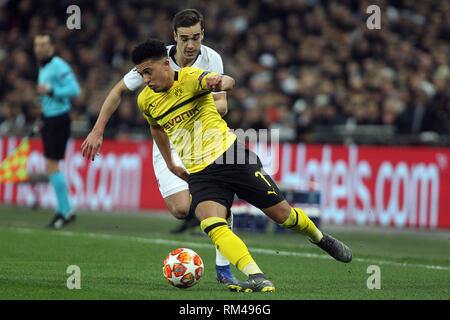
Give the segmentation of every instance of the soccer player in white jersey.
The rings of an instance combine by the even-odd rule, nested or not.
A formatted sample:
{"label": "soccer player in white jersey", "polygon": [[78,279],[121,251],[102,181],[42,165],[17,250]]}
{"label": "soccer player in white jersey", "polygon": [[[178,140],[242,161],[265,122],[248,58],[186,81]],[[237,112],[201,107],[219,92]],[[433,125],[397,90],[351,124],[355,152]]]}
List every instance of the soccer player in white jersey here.
{"label": "soccer player in white jersey", "polygon": [[[173,20],[174,39],[176,44],[167,47],[170,65],[175,70],[179,70],[184,67],[196,67],[223,75],[223,63],[220,55],[212,49],[201,44],[204,37],[204,20],[202,14],[194,9],[186,9],[177,13]],[[178,219],[187,219],[187,223],[198,222],[193,213],[189,214],[190,202],[188,184],[183,180],[173,174],[168,168],[155,142],[153,148],[153,165],[161,194],[170,212]],[[143,86],[143,79],[134,67],[124,78],[115,85],[108,95],[103,104],[96,123],[82,145],[82,154],[93,161],[99,153],[103,140],[104,129],[108,121],[117,108],[123,94],[137,90]],[[230,269],[230,263],[216,248],[216,271],[218,281],[227,285],[231,290],[239,283]],[[214,96],[214,101],[219,114],[223,116],[227,113],[226,92],[216,92]],[[178,166],[183,166],[173,145],[171,144],[173,158]]]}

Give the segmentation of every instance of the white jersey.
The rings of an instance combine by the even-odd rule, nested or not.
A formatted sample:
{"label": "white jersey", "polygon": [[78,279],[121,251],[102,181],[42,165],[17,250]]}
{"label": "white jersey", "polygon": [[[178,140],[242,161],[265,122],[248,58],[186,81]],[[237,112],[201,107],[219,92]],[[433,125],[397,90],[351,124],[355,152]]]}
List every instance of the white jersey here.
{"label": "white jersey", "polygon": [[[205,70],[220,74],[223,74],[223,63],[220,55],[215,51],[207,46],[201,45],[200,52],[196,59],[194,63],[191,67],[194,67]],[[130,91],[135,91],[141,87],[144,83],[142,76],[137,72],[136,68],[134,68],[123,77],[125,84]],[[168,58],[172,69],[178,71],[182,68],[177,65],[174,58],[176,47],[176,45],[167,46]]]}
{"label": "white jersey", "polygon": [[[194,67],[205,70],[220,74],[223,74],[223,63],[220,55],[215,51],[207,46],[201,45],[200,52],[196,59],[194,63],[191,67]],[[123,79],[126,86],[130,91],[135,91],[141,87],[144,83],[142,76],[137,72],[136,68],[134,68],[126,74]],[[176,45],[167,46],[168,57],[170,64],[171,68],[177,71],[181,69],[181,67],[177,65],[174,58],[176,47]],[[153,145],[153,157],[157,156],[162,157],[155,142]],[[170,141],[171,149],[174,150],[176,149]]]}

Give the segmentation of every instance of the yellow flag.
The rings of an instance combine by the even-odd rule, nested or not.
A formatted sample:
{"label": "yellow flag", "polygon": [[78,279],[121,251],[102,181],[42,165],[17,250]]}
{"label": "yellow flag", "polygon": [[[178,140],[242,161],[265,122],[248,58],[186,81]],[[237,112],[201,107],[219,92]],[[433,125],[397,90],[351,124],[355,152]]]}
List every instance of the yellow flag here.
{"label": "yellow flag", "polygon": [[9,182],[19,182],[28,180],[27,165],[28,160],[30,152],[30,147],[29,138],[27,137],[22,140],[22,141],[18,147],[14,151],[11,155],[4,159],[0,166],[0,182],[4,183]]}

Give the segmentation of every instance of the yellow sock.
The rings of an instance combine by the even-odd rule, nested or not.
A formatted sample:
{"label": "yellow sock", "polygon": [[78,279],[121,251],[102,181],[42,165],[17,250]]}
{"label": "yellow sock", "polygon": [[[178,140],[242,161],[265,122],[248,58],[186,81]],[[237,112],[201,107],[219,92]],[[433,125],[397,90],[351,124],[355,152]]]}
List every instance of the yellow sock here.
{"label": "yellow sock", "polygon": [[319,229],[315,225],[309,218],[301,209],[295,208],[291,208],[290,214],[288,218],[285,222],[280,225],[283,227],[288,228],[293,231],[310,237],[312,241],[316,243],[320,241],[323,236]]}
{"label": "yellow sock", "polygon": [[212,217],[205,219],[201,222],[200,226],[203,231],[208,234],[215,246],[225,258],[227,258],[230,262],[247,275],[260,272],[260,270],[251,256],[246,246],[242,240],[228,228],[227,221],[224,219],[216,217]]}
{"label": "yellow sock", "polygon": [[262,273],[261,269],[258,266],[255,262],[251,262],[246,265],[245,265],[241,271],[248,276],[251,274]]}

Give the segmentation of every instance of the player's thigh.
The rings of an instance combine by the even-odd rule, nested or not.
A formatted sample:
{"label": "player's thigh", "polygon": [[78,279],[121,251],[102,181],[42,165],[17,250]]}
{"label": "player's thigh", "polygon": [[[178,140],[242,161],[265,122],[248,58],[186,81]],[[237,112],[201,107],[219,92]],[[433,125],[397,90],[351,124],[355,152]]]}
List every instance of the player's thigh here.
{"label": "player's thigh", "polygon": [[[233,189],[224,182],[224,171],[218,170],[216,165],[212,165],[205,170],[195,173],[189,175],[189,189],[191,196],[191,206],[190,210],[195,213],[195,214],[200,221],[208,217],[216,216],[221,217],[226,219],[231,213],[231,208],[235,195]],[[197,206],[201,204],[201,208],[199,210]]]}
{"label": "player's thigh", "polygon": [[251,165],[248,164],[239,166],[238,170],[234,174],[235,178],[233,184],[235,188],[236,195],[240,198],[248,202],[252,205],[262,210],[268,208],[275,206],[284,200],[284,197],[276,184],[270,176],[271,175],[266,174],[261,166],[257,165]]}
{"label": "player's thigh", "polygon": [[236,141],[225,153],[220,159],[221,166],[220,170],[226,174],[222,174],[224,183],[230,186],[239,198],[248,202],[254,206],[260,209],[271,207],[281,202],[284,198],[277,186],[270,176],[264,170],[261,162],[257,154],[252,151],[242,142]]}

